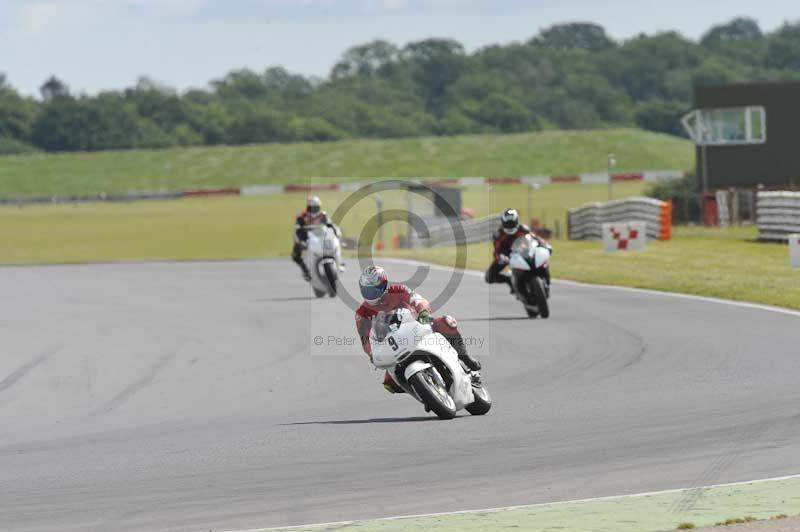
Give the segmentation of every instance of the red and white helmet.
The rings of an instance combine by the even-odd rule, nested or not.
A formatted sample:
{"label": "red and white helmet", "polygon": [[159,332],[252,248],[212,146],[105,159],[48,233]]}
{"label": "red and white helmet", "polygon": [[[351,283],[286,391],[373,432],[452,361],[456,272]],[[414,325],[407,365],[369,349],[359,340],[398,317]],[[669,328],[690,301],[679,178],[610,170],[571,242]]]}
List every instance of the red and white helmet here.
{"label": "red and white helmet", "polygon": [[365,269],[362,273],[359,279],[359,287],[362,296],[368,304],[373,305],[377,304],[384,296],[388,289],[388,276],[383,268],[376,266],[372,266]]}
{"label": "red and white helmet", "polygon": [[314,195],[310,195],[307,199],[307,212],[311,214],[318,214],[321,210],[321,201],[319,197]]}

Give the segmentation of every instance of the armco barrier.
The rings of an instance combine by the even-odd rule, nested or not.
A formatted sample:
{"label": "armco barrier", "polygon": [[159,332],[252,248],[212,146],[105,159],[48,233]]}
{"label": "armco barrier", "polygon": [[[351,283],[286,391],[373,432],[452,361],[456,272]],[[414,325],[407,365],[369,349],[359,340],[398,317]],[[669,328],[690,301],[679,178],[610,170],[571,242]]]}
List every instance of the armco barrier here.
{"label": "armco barrier", "polygon": [[339,183],[331,183],[329,184],[321,183],[319,184],[292,184],[284,185],[283,190],[285,192],[300,192],[305,193],[319,191],[335,191],[339,189]]}
{"label": "armco barrier", "polygon": [[790,234],[800,233],[800,192],[780,191],[761,191],[757,193],[756,212],[756,223],[758,228],[760,240],[777,241],[787,241]]}
{"label": "armco barrier", "polygon": [[[498,227],[500,219],[499,215],[491,215],[483,218],[461,221],[461,226],[464,231],[465,243],[474,243],[490,241],[494,232]],[[419,244],[425,247],[432,247],[452,245],[456,245],[456,236],[449,222],[428,229],[428,236],[418,239]]]}
{"label": "armco barrier", "polygon": [[[306,182],[278,185],[258,185],[199,188],[165,191],[138,191],[116,194],[100,194],[5,198],[0,198],[0,204],[21,205],[29,204],[109,201],[131,201],[151,199],[172,199],[211,196],[240,195],[253,196],[286,193],[307,193],[330,191],[353,191],[367,184],[367,180],[361,182],[321,183],[310,183]],[[418,178],[409,180],[430,185],[437,184],[462,186],[509,185],[517,184],[538,185],[566,183],[608,183],[609,177],[608,173],[551,176],[515,176]],[[612,174],[610,179],[614,182],[625,181],[652,181],[662,179],[677,179],[684,175],[682,171],[666,170],[648,170],[650,171]]]}
{"label": "armco barrier", "polygon": [[522,184],[522,178],[518,176],[496,176],[484,178],[485,184]]}
{"label": "armco barrier", "polygon": [[182,196],[185,197],[196,197],[221,196],[240,195],[240,187],[220,187],[218,188],[209,188],[187,189],[183,191]]}
{"label": "armco barrier", "polygon": [[240,194],[244,196],[271,195],[283,193],[284,185],[254,185],[252,186],[245,186],[241,187]]}
{"label": "armco barrier", "polygon": [[145,200],[167,200],[178,199],[184,196],[182,191],[142,191],[140,192],[134,192],[110,194],[69,195],[53,196],[26,197],[6,198],[0,198],[0,205],[14,205],[19,206],[39,204],[62,203],[77,203],[110,202],[131,202]]}
{"label": "armco barrier", "polygon": [[570,239],[601,239],[603,234],[601,226],[605,223],[639,221],[646,223],[646,233],[648,238],[652,239],[667,240],[671,238],[671,224],[672,206],[670,201],[665,202],[650,198],[638,197],[612,201],[605,203],[591,203],[568,211],[568,231]]}
{"label": "armco barrier", "polygon": [[612,174],[610,179],[614,182],[643,181],[644,177],[643,173],[638,172],[634,173],[626,173]]}

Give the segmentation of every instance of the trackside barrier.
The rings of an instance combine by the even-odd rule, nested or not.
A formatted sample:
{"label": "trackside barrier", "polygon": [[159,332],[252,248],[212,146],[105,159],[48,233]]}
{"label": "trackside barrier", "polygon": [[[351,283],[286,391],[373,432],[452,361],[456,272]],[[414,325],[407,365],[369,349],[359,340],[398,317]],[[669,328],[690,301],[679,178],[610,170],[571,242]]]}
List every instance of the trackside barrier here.
{"label": "trackside barrier", "polygon": [[793,234],[789,236],[790,263],[793,268],[800,268],[800,234]]}
{"label": "trackside barrier", "polygon": [[185,197],[197,197],[220,196],[240,195],[240,187],[220,187],[218,188],[207,188],[187,189],[183,191],[182,196]]}
{"label": "trackside barrier", "polygon": [[111,202],[129,202],[145,200],[168,200],[181,198],[183,195],[183,191],[142,191],[135,192],[108,194],[101,193],[97,194],[79,195],[46,196],[32,197],[0,198],[0,205],[15,205],[20,206],[25,205],[55,203],[66,203]]}
{"label": "trackside barrier", "polygon": [[[464,231],[465,243],[474,243],[490,241],[494,232],[498,227],[500,220],[499,215],[491,215],[483,218],[461,221],[460,224]],[[419,245],[426,247],[432,247],[456,245],[456,236],[449,222],[429,228],[427,237],[422,236],[418,238]]]}
{"label": "trackside barrier", "polygon": [[243,186],[240,191],[241,195],[246,196],[269,195],[279,194],[283,192],[284,185],[254,185],[252,186]]}
{"label": "trackside barrier", "polygon": [[602,238],[604,251],[609,252],[644,249],[646,244],[646,223],[638,221],[631,221],[627,222],[602,223]]}
{"label": "trackside barrier", "polygon": [[[21,205],[29,204],[110,201],[131,201],[153,199],[173,199],[209,196],[242,195],[247,196],[270,195],[285,193],[307,193],[330,191],[341,191],[350,192],[367,185],[365,181],[346,181],[339,183],[311,183],[303,182],[279,185],[259,185],[195,188],[180,190],[154,191],[136,191],[118,194],[61,195],[55,196],[0,198],[0,204]],[[466,186],[497,186],[518,184],[535,185],[566,183],[608,183],[609,175],[605,173],[583,174],[546,176],[539,175],[525,176],[511,176],[418,178],[410,180],[418,183]],[[669,170],[648,170],[650,171],[611,174],[611,181],[650,181],[682,178],[684,174],[682,171]],[[408,180],[408,178],[380,178],[384,179],[399,179]]]}
{"label": "trackside barrier", "polygon": [[662,201],[650,198],[638,197],[612,201],[605,203],[591,203],[567,211],[569,239],[599,239],[604,238],[603,224],[626,222],[645,222],[645,228],[643,232],[647,238],[663,240],[671,240],[672,220],[672,205],[670,201]]}
{"label": "trackside barrier", "polygon": [[785,241],[789,239],[789,235],[800,233],[800,192],[780,191],[761,191],[757,193],[756,214],[756,223],[758,228],[760,240],[777,241]]}

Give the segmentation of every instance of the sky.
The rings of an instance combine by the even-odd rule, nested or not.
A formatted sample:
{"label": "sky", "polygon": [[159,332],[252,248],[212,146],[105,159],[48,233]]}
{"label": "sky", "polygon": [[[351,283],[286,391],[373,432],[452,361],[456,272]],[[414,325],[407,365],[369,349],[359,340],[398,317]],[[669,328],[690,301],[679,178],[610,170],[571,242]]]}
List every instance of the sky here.
{"label": "sky", "polygon": [[56,75],[75,92],[91,93],[130,86],[142,75],[182,91],[192,87],[201,87],[235,69],[246,67],[258,71],[280,64],[292,72],[325,77],[346,48],[378,38],[400,44],[430,37],[453,37],[471,51],[486,45],[524,41],[552,24],[577,21],[601,23],[616,40],[672,29],[696,40],[711,26],[741,15],[752,17],[768,32],[786,21],[800,21],[800,0],[791,0],[303,0],[0,0],[0,68],[13,86],[27,94],[38,95],[38,88],[49,75]]}

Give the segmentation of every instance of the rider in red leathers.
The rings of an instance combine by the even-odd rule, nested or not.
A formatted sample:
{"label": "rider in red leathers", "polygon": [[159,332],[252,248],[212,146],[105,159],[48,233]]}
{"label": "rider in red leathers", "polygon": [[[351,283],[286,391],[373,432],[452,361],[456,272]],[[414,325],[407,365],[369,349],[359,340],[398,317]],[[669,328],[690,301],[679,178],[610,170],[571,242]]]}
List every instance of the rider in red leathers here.
{"label": "rider in red leathers", "polygon": [[[432,310],[427,300],[403,284],[389,284],[387,275],[383,268],[373,266],[364,270],[359,280],[361,293],[365,300],[356,311],[355,316],[356,327],[365,353],[371,358],[371,347],[369,339],[372,318],[382,311],[389,312],[403,306],[416,312],[418,321],[422,323],[432,323],[433,330],[443,335],[458,353],[458,357],[470,371],[477,371],[481,369],[480,363],[468,355],[464,341],[458,329],[456,320],[451,316],[432,317]],[[383,386],[391,393],[402,393],[403,391],[386,372]]]}

